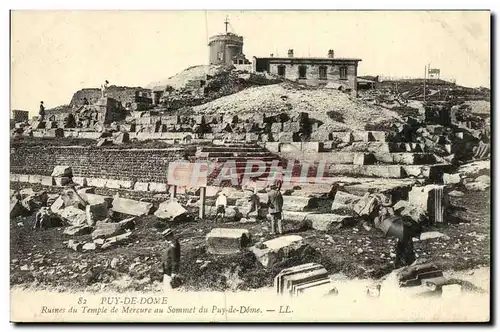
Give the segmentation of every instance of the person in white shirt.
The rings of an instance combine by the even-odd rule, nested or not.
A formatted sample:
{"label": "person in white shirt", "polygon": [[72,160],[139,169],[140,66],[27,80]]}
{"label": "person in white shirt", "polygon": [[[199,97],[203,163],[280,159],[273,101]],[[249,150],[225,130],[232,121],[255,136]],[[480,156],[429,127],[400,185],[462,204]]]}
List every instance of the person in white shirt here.
{"label": "person in white shirt", "polygon": [[219,218],[220,216],[223,222],[224,219],[226,206],[227,206],[227,199],[223,192],[220,192],[218,196],[215,204],[217,209],[216,214],[215,221],[217,222]]}

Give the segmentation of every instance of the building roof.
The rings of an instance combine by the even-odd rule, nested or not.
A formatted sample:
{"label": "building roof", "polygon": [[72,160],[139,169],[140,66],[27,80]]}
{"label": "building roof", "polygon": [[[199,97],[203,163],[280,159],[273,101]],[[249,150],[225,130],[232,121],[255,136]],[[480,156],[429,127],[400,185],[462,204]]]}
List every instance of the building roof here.
{"label": "building roof", "polygon": [[339,58],[319,57],[253,57],[256,59],[279,60],[278,61],[290,60],[301,61],[301,60],[308,61],[362,61],[362,59],[356,58]]}

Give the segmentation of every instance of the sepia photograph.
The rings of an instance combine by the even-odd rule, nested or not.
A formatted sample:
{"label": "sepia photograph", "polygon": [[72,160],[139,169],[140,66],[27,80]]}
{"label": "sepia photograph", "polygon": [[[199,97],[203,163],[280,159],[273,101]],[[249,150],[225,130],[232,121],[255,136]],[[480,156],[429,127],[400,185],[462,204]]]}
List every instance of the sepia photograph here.
{"label": "sepia photograph", "polygon": [[11,322],[232,322],[425,323],[491,322],[491,276],[491,31],[492,13],[486,9],[445,11],[281,10],[10,10],[10,170],[9,277]]}

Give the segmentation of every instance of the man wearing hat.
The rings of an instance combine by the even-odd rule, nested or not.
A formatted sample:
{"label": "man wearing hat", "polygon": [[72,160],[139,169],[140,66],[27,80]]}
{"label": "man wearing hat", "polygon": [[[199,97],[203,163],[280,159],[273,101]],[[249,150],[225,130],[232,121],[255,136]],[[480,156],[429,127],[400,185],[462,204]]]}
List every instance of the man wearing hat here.
{"label": "man wearing hat", "polygon": [[276,234],[276,227],[279,234],[283,234],[282,225],[282,218],[283,198],[280,189],[281,185],[274,183],[271,187],[268,193],[268,203],[269,209],[268,211],[270,216],[271,228],[271,234]]}
{"label": "man wearing hat", "polygon": [[101,85],[101,96],[103,99],[106,95],[106,91],[108,87],[109,83],[109,81],[107,80],[105,80],[105,83]]}
{"label": "man wearing hat", "polygon": [[45,111],[44,102],[42,101],[40,102],[39,113],[39,121],[44,121],[45,115]]}
{"label": "man wearing hat", "polygon": [[180,245],[178,241],[175,237],[173,231],[169,228],[162,232],[162,236],[164,237],[166,241],[167,247],[163,254],[162,261],[163,270],[164,278],[164,283],[166,282],[170,283],[175,276],[179,273],[180,261]]}

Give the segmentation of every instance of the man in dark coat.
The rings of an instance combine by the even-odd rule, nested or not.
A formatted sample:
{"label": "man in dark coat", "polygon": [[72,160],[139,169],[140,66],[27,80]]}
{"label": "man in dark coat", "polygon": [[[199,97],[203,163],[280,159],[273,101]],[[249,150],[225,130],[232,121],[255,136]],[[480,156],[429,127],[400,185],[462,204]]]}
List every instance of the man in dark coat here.
{"label": "man in dark coat", "polygon": [[166,240],[167,247],[163,254],[162,260],[163,270],[163,274],[168,276],[173,279],[179,272],[180,264],[180,245],[178,241],[175,237],[173,232],[171,229],[167,229],[161,233]]}
{"label": "man in dark coat", "polygon": [[282,195],[280,191],[280,186],[274,183],[268,193],[268,202],[271,226],[271,234],[276,234],[276,227],[279,235],[283,233],[282,226],[282,219],[283,199]]}
{"label": "man in dark coat", "polygon": [[45,111],[44,102],[42,101],[40,102],[39,113],[39,119],[40,121],[44,121],[45,117]]}
{"label": "man in dark coat", "polygon": [[403,233],[401,237],[397,241],[395,249],[396,253],[395,262],[395,269],[405,266],[410,266],[416,260],[416,256],[414,250],[413,241],[413,237],[419,237],[422,231],[419,225],[409,218],[404,216],[400,218],[403,225]]}

